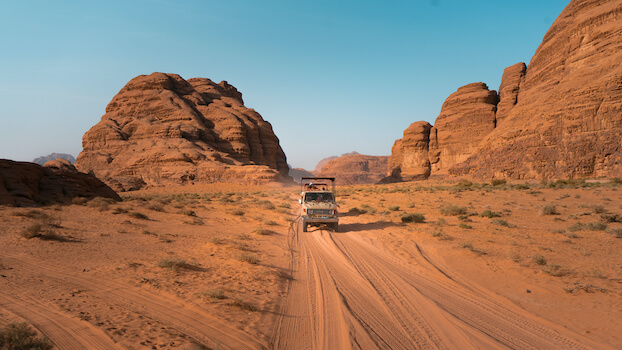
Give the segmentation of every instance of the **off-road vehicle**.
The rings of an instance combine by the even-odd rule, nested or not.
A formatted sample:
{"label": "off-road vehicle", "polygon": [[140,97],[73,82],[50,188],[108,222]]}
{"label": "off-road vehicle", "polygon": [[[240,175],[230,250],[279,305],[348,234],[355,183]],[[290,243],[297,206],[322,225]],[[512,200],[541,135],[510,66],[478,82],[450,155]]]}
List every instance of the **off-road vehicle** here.
{"label": "off-road vehicle", "polygon": [[325,225],[330,227],[336,232],[338,229],[338,206],[335,200],[335,177],[301,177],[301,197],[299,201],[301,205],[301,213],[302,231],[307,232],[308,226],[320,226]]}

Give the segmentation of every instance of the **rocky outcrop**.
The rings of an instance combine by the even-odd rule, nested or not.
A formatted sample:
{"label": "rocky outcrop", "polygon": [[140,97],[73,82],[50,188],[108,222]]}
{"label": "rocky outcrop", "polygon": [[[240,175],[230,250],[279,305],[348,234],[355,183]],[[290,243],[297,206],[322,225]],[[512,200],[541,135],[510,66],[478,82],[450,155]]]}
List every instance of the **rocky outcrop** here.
{"label": "rocky outcrop", "polygon": [[34,163],[12,161],[0,159],[0,205],[25,206],[53,203],[66,203],[75,197],[85,197],[89,198],[100,197],[111,198],[115,200],[121,200],[117,193],[94,176],[78,172],[69,161],[61,159],[48,162],[44,167]]}
{"label": "rocky outcrop", "polygon": [[336,185],[367,184],[376,183],[385,177],[389,156],[375,156],[363,155],[353,152],[333,159],[324,164],[319,172],[313,172],[314,176],[327,177],[336,177]]}
{"label": "rocky outcrop", "polygon": [[526,67],[525,63],[521,62],[505,69],[502,78],[501,84],[499,88],[499,102],[497,106],[496,119],[496,126],[500,126],[508,116],[513,107],[517,104],[518,98],[518,93],[525,76],[526,71]]}
{"label": "rocky outcrop", "polygon": [[[527,68],[521,63],[507,68],[503,75],[499,97],[480,83],[471,84],[461,88],[447,99],[441,112],[430,131],[428,150],[431,174],[465,175],[480,178],[578,178],[608,176],[622,176],[622,81],[622,40],[622,0],[601,1],[589,0],[573,0],[556,20],[545,36]],[[403,139],[395,143],[389,173],[395,175],[397,168],[403,174],[407,168],[405,155],[408,149],[422,157],[424,146],[405,147]],[[418,138],[425,139],[425,130],[421,133]]]}
{"label": "rocky outcrop", "polygon": [[465,160],[474,153],[480,142],[495,129],[495,116],[498,97],[496,91],[488,89],[487,85],[483,83],[473,83],[462,87],[448,97],[444,103],[433,127],[428,122],[417,122],[410,125],[404,132],[404,137],[396,141],[393,147],[388,174],[392,177],[408,181],[428,178],[431,173],[440,174],[447,174],[451,167]]}
{"label": "rocky outcrop", "polygon": [[37,158],[33,160],[33,163],[40,164],[38,165],[43,165],[49,161],[59,159],[64,159],[68,160],[71,164],[75,163],[76,160],[72,155],[63,153],[53,153],[46,156],[42,156]]}
{"label": "rocky outcrop", "polygon": [[258,183],[289,179],[286,157],[270,124],[255,111],[244,106],[241,93],[225,81],[217,84],[206,78],[194,78],[187,81],[174,74],[155,73],[134,78],[113,98],[100,122],[89,130],[83,137],[83,149],[76,162],[76,167],[85,172],[92,172],[99,178],[119,191],[136,189],[148,185],[182,184],[198,182],[231,182]]}
{"label": "rocky outcrop", "polygon": [[505,120],[469,160],[451,171],[455,174],[481,177],[540,178],[578,178],[622,175],[622,64],[622,6],[622,1],[572,0],[548,31],[532,59],[518,94],[518,101]]}

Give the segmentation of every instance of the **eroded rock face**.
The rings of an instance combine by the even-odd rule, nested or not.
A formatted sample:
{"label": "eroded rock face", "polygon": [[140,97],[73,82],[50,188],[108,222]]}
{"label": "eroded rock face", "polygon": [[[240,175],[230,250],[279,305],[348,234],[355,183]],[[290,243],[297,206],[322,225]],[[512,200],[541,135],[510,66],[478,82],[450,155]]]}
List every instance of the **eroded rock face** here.
{"label": "eroded rock face", "polygon": [[83,149],[76,162],[76,167],[85,172],[92,171],[96,176],[120,191],[136,189],[146,185],[180,184],[198,182],[231,182],[256,183],[289,179],[286,158],[270,125],[255,111],[244,106],[241,93],[224,81],[218,84],[204,78],[194,78],[187,81],[174,74],[155,73],[134,78],[113,98],[100,122],[89,130],[83,137]]}
{"label": "eroded rock face", "polygon": [[[622,64],[622,1],[573,0],[556,20],[546,35],[527,68],[521,63],[507,68],[504,73],[498,98],[481,83],[471,84],[461,88],[447,99],[441,112],[430,131],[428,151],[432,174],[466,175],[482,179],[499,178],[579,178],[622,175]],[[419,153],[422,146],[404,147],[404,140],[398,140],[393,147],[393,157],[403,173],[406,149]],[[391,170],[397,168],[392,159]]]}
{"label": "eroded rock face", "polygon": [[521,62],[505,69],[502,78],[501,84],[499,88],[499,102],[497,106],[496,119],[496,125],[498,126],[503,123],[512,109],[517,103],[518,93],[525,76],[526,71],[526,67],[525,63]]}
{"label": "eroded rock face", "polygon": [[622,33],[622,0],[611,1],[573,0],[564,10],[546,34],[530,63],[518,94],[518,102],[473,158],[451,171],[456,174],[468,174],[480,177],[540,178],[555,178],[613,176],[621,176],[622,148],[621,142],[622,126]]}
{"label": "eroded rock face", "polygon": [[395,141],[389,161],[389,176],[396,178],[400,178],[406,181],[424,179],[430,177],[431,167],[429,151],[431,125],[423,121],[412,123],[405,131],[403,138]]}
{"label": "eroded rock face", "polygon": [[319,172],[313,172],[314,176],[327,177],[335,177],[337,185],[366,184],[376,183],[384,178],[387,171],[388,160],[389,156],[376,156],[364,155],[353,152],[332,159],[324,164]]}
{"label": "eroded rock face", "polygon": [[94,176],[78,172],[69,161],[62,159],[47,162],[44,167],[34,163],[22,162],[0,159],[0,205],[27,206],[39,204],[47,204],[56,202],[63,203],[69,202],[73,197],[84,197],[88,198],[103,197],[121,200],[117,193]]}

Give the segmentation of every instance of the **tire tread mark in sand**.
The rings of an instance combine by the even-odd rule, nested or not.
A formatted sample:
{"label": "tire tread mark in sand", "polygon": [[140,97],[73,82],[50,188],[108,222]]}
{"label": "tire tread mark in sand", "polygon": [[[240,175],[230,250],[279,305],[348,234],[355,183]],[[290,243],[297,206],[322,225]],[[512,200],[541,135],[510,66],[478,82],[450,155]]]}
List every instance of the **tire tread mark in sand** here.
{"label": "tire tread mark in sand", "polygon": [[121,347],[117,344],[102,331],[96,328],[89,323],[85,321],[78,320],[60,311],[46,305],[32,298],[17,292],[17,288],[11,288],[8,292],[0,288],[0,307],[8,310],[13,314],[23,319],[31,324],[47,337],[60,349],[74,349],[78,350],[86,348],[95,349],[120,349]]}
{"label": "tire tread mark in sand", "polygon": [[[531,321],[499,304],[490,300],[486,300],[471,293],[465,287],[461,292],[455,282],[450,287],[448,281],[444,282],[432,279],[404,268],[394,268],[393,270],[399,278],[403,279],[422,294],[434,302],[441,308],[463,322],[511,348],[520,349],[536,348],[541,349],[588,349],[588,348],[568,338],[562,336],[553,330],[546,328],[539,324]],[[378,264],[388,266],[393,265],[397,262],[387,260],[384,256],[367,248]],[[344,235],[344,240],[348,240],[347,245],[362,245],[351,238],[346,239]]]}
{"label": "tire tread mark in sand", "polygon": [[446,348],[438,335],[414,305],[406,305],[407,298],[380,270],[372,267],[363,259],[356,259],[348,247],[340,242],[335,241],[335,237],[331,237],[339,249],[355,267],[359,273],[374,289],[382,298],[386,305],[391,311],[407,334],[411,336],[414,343],[421,348],[431,348],[430,340],[434,345],[432,348],[436,347],[441,349]]}
{"label": "tire tread mark in sand", "polygon": [[265,346],[262,341],[255,339],[246,333],[231,327],[223,323],[209,314],[188,307],[185,302],[145,290],[139,290],[135,287],[118,282],[98,278],[77,276],[71,271],[67,271],[60,268],[36,263],[27,258],[20,258],[0,253],[0,258],[10,261],[10,265],[30,270],[34,274],[45,274],[46,278],[52,278],[81,285],[86,287],[95,285],[99,287],[92,290],[96,294],[105,294],[106,298],[113,299],[120,303],[135,307],[143,313],[148,314],[157,320],[161,320],[166,325],[172,327],[196,340],[203,342],[207,341],[226,348],[245,349],[254,349]]}

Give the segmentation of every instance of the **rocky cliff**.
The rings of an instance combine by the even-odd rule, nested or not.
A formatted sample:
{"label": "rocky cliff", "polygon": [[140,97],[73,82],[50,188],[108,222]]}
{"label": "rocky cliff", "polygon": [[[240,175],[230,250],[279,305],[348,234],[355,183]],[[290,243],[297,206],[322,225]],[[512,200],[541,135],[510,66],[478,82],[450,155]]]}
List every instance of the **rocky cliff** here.
{"label": "rocky cliff", "polygon": [[[394,146],[389,174],[426,174],[425,155],[427,151],[431,174],[467,175],[479,178],[553,178],[622,176],[622,64],[622,0],[599,1],[591,0],[573,0],[558,17],[547,33],[528,66],[520,63],[505,70],[498,96],[480,83],[466,85],[449,97],[429,133],[429,145],[421,145],[422,141],[411,147],[404,144],[407,139],[426,140],[428,132],[425,127],[408,128]],[[409,162],[405,156],[410,152],[419,161]],[[410,177],[402,175],[403,180]]]}
{"label": "rocky cliff", "polygon": [[70,162],[64,159],[49,161],[43,166],[34,163],[22,162],[0,159],[0,205],[27,206],[52,203],[56,202],[65,203],[76,197],[94,198],[98,196],[121,200],[117,193],[93,176],[78,172]]}
{"label": "rocky cliff", "polygon": [[384,178],[387,170],[388,156],[375,156],[363,155],[353,152],[341,156],[333,158],[321,166],[319,171],[314,171],[312,175],[323,177],[336,177],[336,184],[340,185],[363,184],[371,184],[379,181]]}
{"label": "rocky cliff", "polygon": [[137,189],[145,185],[181,184],[199,182],[229,182],[258,183],[289,179],[286,157],[270,124],[255,111],[244,106],[241,92],[224,81],[217,84],[206,78],[194,78],[187,81],[174,74],[155,73],[134,78],[112,99],[99,123],[91,128],[83,137],[83,150],[77,158],[76,167],[83,172],[91,172],[118,191]]}

